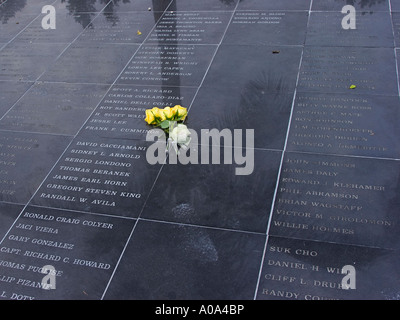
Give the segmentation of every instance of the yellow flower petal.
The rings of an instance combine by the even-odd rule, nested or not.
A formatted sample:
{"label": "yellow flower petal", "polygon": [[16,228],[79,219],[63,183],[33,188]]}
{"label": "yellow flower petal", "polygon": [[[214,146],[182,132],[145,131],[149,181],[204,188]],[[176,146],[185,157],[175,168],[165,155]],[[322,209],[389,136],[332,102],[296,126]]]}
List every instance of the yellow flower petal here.
{"label": "yellow flower petal", "polygon": [[166,119],[171,120],[174,116],[173,110],[169,107],[167,107],[163,109],[164,114],[166,118]]}
{"label": "yellow flower petal", "polygon": [[153,112],[149,109],[147,110],[146,111],[146,116],[145,121],[149,124],[153,124],[155,122],[155,118]]}

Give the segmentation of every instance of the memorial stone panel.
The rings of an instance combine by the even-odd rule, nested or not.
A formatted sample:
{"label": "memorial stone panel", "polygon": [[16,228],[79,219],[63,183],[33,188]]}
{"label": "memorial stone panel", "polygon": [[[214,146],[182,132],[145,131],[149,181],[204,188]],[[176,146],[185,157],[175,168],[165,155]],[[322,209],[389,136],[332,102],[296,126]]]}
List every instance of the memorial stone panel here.
{"label": "memorial stone panel", "polygon": [[12,12],[8,13],[6,9],[0,6],[0,21],[1,25],[0,36],[0,42],[6,43],[12,40],[22,31],[32,23],[39,20],[37,18],[38,14],[28,15],[16,14]]}
{"label": "memorial stone panel", "polygon": [[0,129],[33,132],[49,133],[69,135],[75,136],[91,113],[102,99],[108,87],[104,85],[74,84],[48,83],[36,83],[0,121]]}
{"label": "memorial stone panel", "polygon": [[0,201],[25,204],[27,203],[68,144],[71,140],[70,137],[39,134],[10,132],[2,131],[0,138],[0,162],[1,166],[0,171]]}
{"label": "memorial stone panel", "polygon": [[189,128],[195,130],[199,135],[203,129],[217,129],[221,131],[225,129],[238,130],[254,129],[254,144],[255,148],[273,149],[283,150],[286,136],[289,119],[293,100],[293,94],[285,93],[272,93],[265,89],[250,85],[240,90],[234,90],[228,87],[219,88],[205,87],[200,89],[193,104],[190,109],[186,123]]}
{"label": "memorial stone panel", "polygon": [[[351,5],[355,8],[357,12],[368,13],[382,11],[389,12],[389,0],[378,0],[374,1],[366,0],[355,0],[350,3],[346,0],[313,0],[312,5],[312,11],[336,11],[341,12],[343,7],[346,5]],[[392,10],[394,6],[393,3],[395,1],[391,1],[392,3]]]}
{"label": "memorial stone panel", "polygon": [[182,11],[234,11],[236,7],[239,0],[204,0],[201,2],[195,1],[177,0],[173,0],[169,9],[173,10]]}
{"label": "memorial stone panel", "polygon": [[89,83],[112,84],[138,48],[139,46],[135,44],[121,44],[93,43],[89,44],[85,43],[76,42],[71,45],[40,79],[44,81],[78,83]]}
{"label": "memorial stone panel", "polygon": [[393,29],[395,41],[395,46],[398,47],[400,46],[400,12],[392,12],[391,15],[392,15]]}
{"label": "memorial stone panel", "polygon": [[233,299],[252,300],[254,295],[254,287],[256,283],[259,269],[259,264],[265,240],[264,235],[228,231],[173,224],[152,222],[140,220],[126,249],[124,255],[105,295],[104,299],[109,300],[127,299],[136,300],[191,300],[204,299],[208,300]]}
{"label": "memorial stone panel", "polygon": [[[399,277],[393,277],[400,266],[398,251],[362,246],[352,246],[326,242],[302,241],[303,240],[274,237],[270,237],[267,248],[262,271],[260,275],[260,282],[257,294],[257,300],[398,300]],[[342,269],[346,266],[352,267],[349,278],[354,275],[353,279],[344,279],[347,272],[342,273]],[[348,288],[346,285],[353,286]]]}
{"label": "memorial stone panel", "polygon": [[140,48],[118,79],[116,84],[122,84],[162,86],[192,86],[196,87],[200,85],[212,58],[217,48],[216,45],[155,45],[145,43]]}
{"label": "memorial stone panel", "polygon": [[[129,235],[134,225],[135,220],[96,215],[29,206],[22,213],[6,236],[0,247],[1,283],[1,298],[15,300],[32,300],[36,299],[57,300],[66,299],[71,300],[100,299],[114,270]],[[54,281],[44,280],[46,273],[42,273],[45,266],[51,266],[52,268],[49,274],[53,276]],[[52,285],[53,289],[46,289],[43,284]]]}
{"label": "memorial stone panel", "polygon": [[290,11],[295,10],[299,10],[308,11],[310,8],[311,0],[287,0],[275,1],[253,0],[240,0],[237,10],[286,10]]}
{"label": "memorial stone panel", "polygon": [[123,139],[138,139],[145,140],[148,131],[153,129],[145,121],[145,110],[155,107],[161,108],[178,105],[188,108],[190,105],[196,92],[196,88],[182,87],[142,86],[134,86],[116,85],[111,88],[95,111],[82,128],[79,134],[80,137],[97,137],[97,139],[104,137]]}
{"label": "memorial stone panel", "polygon": [[1,91],[0,100],[0,120],[4,116],[9,109],[14,105],[14,103],[18,101],[28,89],[32,86],[33,82],[22,82],[0,81],[0,93]]}
{"label": "memorial stone panel", "polygon": [[308,20],[308,12],[295,12],[273,11],[236,11],[223,42],[229,44],[243,44],[284,45],[303,45],[305,40],[307,22]]}
{"label": "memorial stone panel", "polygon": [[[202,161],[197,164],[169,164],[167,160],[147,201],[141,217],[159,220],[199,225],[265,233],[269,217],[281,156],[281,152],[275,151],[253,150],[246,149],[247,157],[254,156],[254,171],[249,175],[236,175],[236,169],[245,166],[236,164],[227,164],[225,154],[227,148],[209,148],[210,157],[220,151],[221,160],[219,164],[206,164]],[[198,150],[199,157],[204,157],[203,150]]]}
{"label": "memorial stone panel", "polygon": [[400,167],[398,161],[365,158],[330,156],[324,155],[287,153],[284,160],[270,231],[270,235],[283,236],[293,238],[378,247],[389,249],[399,249],[400,245],[398,217]]}
{"label": "memorial stone panel", "polygon": [[171,0],[156,0],[158,1],[150,0],[120,0],[114,1],[109,3],[105,9],[105,11],[112,11],[116,13],[125,12],[148,11],[157,12],[157,15],[161,15],[170,6]]}
{"label": "memorial stone panel", "polygon": [[[221,45],[219,48],[204,82],[203,86],[212,87],[228,87],[234,90],[240,89],[251,86],[258,88],[262,88],[265,92],[294,92],[302,50],[301,47],[275,47],[260,45],[248,45],[244,46],[238,45]],[[277,50],[280,53],[276,54]]]}
{"label": "memorial stone panel", "polygon": [[146,42],[148,43],[171,44],[219,44],[225,31],[232,14],[231,12],[191,12],[167,11],[162,17],[149,37]]}
{"label": "memorial stone panel", "polygon": [[29,43],[14,41],[13,42],[4,47],[0,52],[0,63],[2,71],[0,74],[0,80],[29,81],[35,81],[48,69],[52,62],[54,62],[59,54],[63,51],[67,44],[56,44],[52,43],[47,44]]}
{"label": "memorial stone panel", "polygon": [[350,86],[356,86],[355,91],[360,94],[375,94],[398,95],[398,88],[396,78],[396,70],[394,53],[392,48],[372,48],[350,47],[305,47],[298,85],[298,91],[326,92],[352,93]]}
{"label": "memorial stone panel", "polygon": [[32,204],[57,208],[130,217],[137,217],[142,207],[160,169],[161,165],[148,165],[146,158],[146,150],[149,143],[132,140],[117,140],[109,138],[95,139],[82,138],[78,136],[56,164],[46,180],[33,198]]}
{"label": "memorial stone panel", "polygon": [[4,239],[3,238],[11,227],[23,209],[23,205],[12,204],[3,202],[0,202],[0,214],[2,223],[0,225],[0,239]]}
{"label": "memorial stone panel", "polygon": [[340,12],[312,12],[310,18],[309,25],[307,29],[307,38],[306,45],[319,46],[323,46],[378,47],[387,47],[394,48],[392,24],[389,12],[374,12],[370,14],[364,14],[360,12],[356,14],[356,29],[352,30],[343,29],[341,22],[345,15]]}
{"label": "memorial stone panel", "polygon": [[33,43],[70,43],[81,33],[88,24],[84,22],[86,19],[85,13],[72,15],[65,9],[59,9],[56,13],[56,29],[44,29],[42,26],[42,19],[46,16],[43,14],[38,18],[37,18],[18,35],[17,40],[22,42]]}
{"label": "memorial stone panel", "polygon": [[384,158],[400,158],[400,147],[398,139],[400,135],[399,118],[400,103],[398,96],[366,95],[350,95],[318,93],[314,94],[308,93],[298,93],[295,102],[287,149],[291,151],[301,151],[318,153],[363,156],[370,156]]}
{"label": "memorial stone panel", "polygon": [[140,44],[144,41],[154,24],[154,18],[153,13],[149,12],[116,13],[112,12],[113,13],[104,12],[96,17],[88,26],[86,30],[82,33],[78,39],[79,43],[83,42],[88,43],[94,42],[107,43],[116,43],[114,44],[123,43],[131,44],[133,43]]}

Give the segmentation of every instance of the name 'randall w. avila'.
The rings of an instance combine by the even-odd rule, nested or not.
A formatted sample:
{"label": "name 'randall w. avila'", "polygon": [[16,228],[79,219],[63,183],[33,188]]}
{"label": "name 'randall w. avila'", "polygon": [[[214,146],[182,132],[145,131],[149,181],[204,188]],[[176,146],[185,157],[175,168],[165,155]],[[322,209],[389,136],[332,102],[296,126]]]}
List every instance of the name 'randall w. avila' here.
{"label": "name 'randall w. avila'", "polygon": [[[234,129],[233,132],[227,128],[220,131],[217,129],[201,129],[200,140],[196,131],[179,125],[178,126],[179,131],[174,139],[168,138],[168,144],[164,131],[160,129],[154,129],[147,132],[146,141],[155,142],[147,148],[146,157],[149,164],[153,165],[158,164],[165,164],[168,156],[168,164],[201,164],[210,164],[210,139],[211,141],[211,164],[221,164],[221,150],[223,153],[223,164],[236,164],[241,167],[235,168],[235,175],[249,175],[253,173],[254,169],[254,129],[245,129],[245,136],[246,146],[243,148],[243,134],[242,129]],[[182,147],[178,151],[174,144]],[[223,138],[223,145],[221,145],[221,138]]]}

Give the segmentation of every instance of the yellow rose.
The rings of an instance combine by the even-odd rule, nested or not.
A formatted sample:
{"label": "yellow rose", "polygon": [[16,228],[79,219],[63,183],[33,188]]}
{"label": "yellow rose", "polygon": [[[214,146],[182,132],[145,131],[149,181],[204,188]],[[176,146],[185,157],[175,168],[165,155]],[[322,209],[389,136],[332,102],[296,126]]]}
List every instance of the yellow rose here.
{"label": "yellow rose", "polygon": [[176,114],[174,114],[172,109],[169,107],[167,107],[163,109],[164,114],[166,118],[166,119],[171,120],[174,116]]}
{"label": "yellow rose", "polygon": [[149,124],[153,124],[155,122],[155,118],[154,115],[150,109],[146,110],[146,116],[145,121]]}
{"label": "yellow rose", "polygon": [[188,111],[187,113],[187,108],[185,108],[179,105],[177,105],[173,108],[177,110],[177,115],[180,120],[184,120],[186,118]]}
{"label": "yellow rose", "polygon": [[163,111],[156,107],[155,106],[152,110],[153,115],[154,113],[155,118],[161,122],[165,120],[166,120],[166,118],[163,112]]}

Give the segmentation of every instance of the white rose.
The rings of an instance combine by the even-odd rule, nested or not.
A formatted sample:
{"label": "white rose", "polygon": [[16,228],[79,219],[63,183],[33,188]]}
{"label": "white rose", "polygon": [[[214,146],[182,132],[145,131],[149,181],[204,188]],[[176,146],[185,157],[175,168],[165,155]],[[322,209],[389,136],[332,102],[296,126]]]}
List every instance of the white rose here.
{"label": "white rose", "polygon": [[186,125],[180,124],[178,124],[172,131],[170,134],[170,138],[175,142],[178,144],[182,144],[187,145],[190,141],[190,136],[191,134],[189,130]]}

